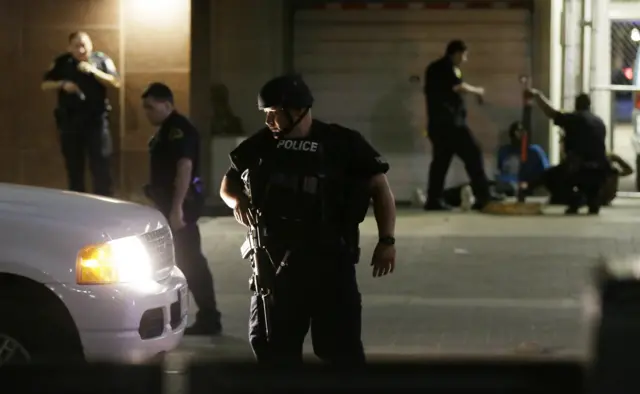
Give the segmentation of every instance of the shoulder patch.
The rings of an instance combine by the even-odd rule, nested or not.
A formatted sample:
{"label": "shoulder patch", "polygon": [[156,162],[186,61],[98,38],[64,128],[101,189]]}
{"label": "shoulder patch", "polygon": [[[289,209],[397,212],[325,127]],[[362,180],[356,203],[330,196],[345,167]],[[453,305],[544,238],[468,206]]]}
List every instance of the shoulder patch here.
{"label": "shoulder patch", "polygon": [[104,52],[99,51],[95,51],[97,52],[94,52],[96,56],[101,57],[101,58],[106,56]]}
{"label": "shoulder patch", "polygon": [[168,139],[171,141],[181,139],[184,137],[184,133],[181,129],[175,128],[174,128],[169,131]]}
{"label": "shoulder patch", "polygon": [[454,66],[454,72],[457,78],[462,78],[462,72],[460,68],[456,66]]}

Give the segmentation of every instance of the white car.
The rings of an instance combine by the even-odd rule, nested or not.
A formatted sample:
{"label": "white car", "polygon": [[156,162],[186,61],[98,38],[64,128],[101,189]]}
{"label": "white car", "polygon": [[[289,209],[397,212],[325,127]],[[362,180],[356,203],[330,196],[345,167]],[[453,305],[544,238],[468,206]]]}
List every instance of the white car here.
{"label": "white car", "polygon": [[172,234],[163,216],[154,209],[132,203],[92,195],[0,183],[0,326],[0,365],[7,362],[69,357],[92,361],[143,362],[170,351],[179,345],[187,324],[188,290],[184,275],[175,265]]}

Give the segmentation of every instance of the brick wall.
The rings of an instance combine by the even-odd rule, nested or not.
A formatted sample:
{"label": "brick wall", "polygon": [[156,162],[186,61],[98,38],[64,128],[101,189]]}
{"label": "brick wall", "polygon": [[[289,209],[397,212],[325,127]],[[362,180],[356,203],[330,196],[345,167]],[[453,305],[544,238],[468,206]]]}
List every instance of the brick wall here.
{"label": "brick wall", "polygon": [[[58,188],[66,188],[66,178],[52,114],[55,103],[55,93],[40,91],[41,78],[54,57],[65,49],[68,34],[75,30],[85,30],[92,36],[96,49],[104,52],[113,58],[124,78],[124,89],[110,93],[114,110],[111,117],[115,151],[113,169],[120,194],[128,195],[137,190],[147,177],[146,143],[153,131],[142,116],[139,99],[140,93],[149,82],[157,80],[170,84],[174,88],[178,105],[185,112],[189,112],[189,87],[190,19],[189,0],[162,3],[180,5],[172,9],[170,14],[158,15],[153,12],[140,12],[136,7],[142,0],[7,0],[0,3],[0,72],[3,76],[3,85],[0,91],[0,181]],[[161,25],[151,23],[152,18],[158,19],[162,15]]]}

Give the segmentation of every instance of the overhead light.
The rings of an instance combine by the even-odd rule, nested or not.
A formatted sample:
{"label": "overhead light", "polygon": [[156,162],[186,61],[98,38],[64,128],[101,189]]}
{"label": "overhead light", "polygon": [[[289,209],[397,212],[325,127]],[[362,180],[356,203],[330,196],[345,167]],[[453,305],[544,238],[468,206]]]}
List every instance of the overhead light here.
{"label": "overhead light", "polygon": [[640,42],[640,32],[637,28],[633,28],[630,36],[631,40],[635,42]]}
{"label": "overhead light", "polygon": [[130,9],[132,19],[138,22],[146,22],[157,26],[161,26],[164,24],[177,21],[176,17],[182,14],[182,11],[189,5],[188,1],[182,0],[128,0],[125,4],[132,8]]}

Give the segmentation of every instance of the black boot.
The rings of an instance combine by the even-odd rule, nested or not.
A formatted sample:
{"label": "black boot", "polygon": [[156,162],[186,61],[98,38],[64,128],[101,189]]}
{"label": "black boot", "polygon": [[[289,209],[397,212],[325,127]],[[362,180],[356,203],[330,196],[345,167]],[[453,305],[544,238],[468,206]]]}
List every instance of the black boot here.
{"label": "black boot", "polygon": [[191,326],[185,329],[185,335],[194,336],[218,336],[222,335],[222,325],[220,321],[220,316],[213,313],[201,313],[200,310],[196,316],[196,322]]}
{"label": "black boot", "polygon": [[426,211],[449,211],[453,208],[441,200],[428,199],[426,203],[423,208]]}

